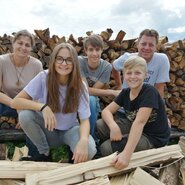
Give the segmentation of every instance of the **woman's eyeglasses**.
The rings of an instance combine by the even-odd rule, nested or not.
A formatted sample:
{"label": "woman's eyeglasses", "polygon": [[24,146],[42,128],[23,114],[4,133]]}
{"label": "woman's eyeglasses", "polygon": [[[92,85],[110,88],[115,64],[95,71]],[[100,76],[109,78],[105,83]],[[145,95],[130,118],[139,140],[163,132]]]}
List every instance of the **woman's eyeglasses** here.
{"label": "woman's eyeglasses", "polygon": [[70,58],[68,58],[64,59],[63,57],[59,56],[58,56],[55,58],[56,62],[56,63],[61,64],[65,62],[67,65],[72,65],[73,63],[72,59]]}

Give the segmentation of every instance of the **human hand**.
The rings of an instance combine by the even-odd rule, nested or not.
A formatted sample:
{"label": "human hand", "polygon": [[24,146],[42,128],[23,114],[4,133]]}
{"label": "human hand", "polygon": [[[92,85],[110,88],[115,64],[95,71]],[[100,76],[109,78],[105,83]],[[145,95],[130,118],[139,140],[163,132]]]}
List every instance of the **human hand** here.
{"label": "human hand", "polygon": [[15,127],[17,129],[22,129],[20,123],[18,122]]}
{"label": "human hand", "polygon": [[130,157],[128,156],[122,152],[121,153],[114,157],[111,163],[116,169],[120,170],[125,168],[129,165]]}
{"label": "human hand", "polygon": [[75,151],[74,151],[72,159],[74,160],[74,164],[87,161],[88,159],[88,140],[82,139],[80,139],[76,146]]}
{"label": "human hand", "polygon": [[51,107],[47,106],[42,110],[42,112],[45,124],[45,129],[46,127],[49,131],[53,131],[56,127],[56,123],[57,125],[56,119],[54,114],[50,108]]}
{"label": "human hand", "polygon": [[116,123],[115,125],[110,128],[110,140],[113,141],[120,141],[121,140],[123,136],[119,127]]}
{"label": "human hand", "polygon": [[121,91],[122,90],[110,90],[112,91],[112,95],[115,97],[119,95]]}

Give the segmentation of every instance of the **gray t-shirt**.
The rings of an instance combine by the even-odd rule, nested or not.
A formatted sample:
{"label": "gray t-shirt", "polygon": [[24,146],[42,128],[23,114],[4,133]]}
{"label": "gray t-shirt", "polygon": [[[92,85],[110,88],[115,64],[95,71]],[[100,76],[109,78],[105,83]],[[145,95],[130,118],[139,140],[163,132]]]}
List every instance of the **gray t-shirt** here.
{"label": "gray t-shirt", "polygon": [[[77,112],[70,113],[67,113],[65,114],[61,112],[57,113],[54,113],[57,121],[57,129],[62,130],[67,130],[72,127],[76,125],[79,125],[79,123],[77,119],[77,113],[80,119],[86,119],[90,117],[89,98],[88,90],[86,85],[84,82],[84,94],[80,94],[80,98]],[[47,103],[47,87],[46,83],[48,72],[48,70],[45,70],[41,72],[33,79],[32,79],[24,89],[29,96],[32,97],[33,100],[36,100],[42,103]],[[59,88],[60,94],[59,101],[61,106],[61,110],[65,99],[67,87],[65,86],[60,85]]]}
{"label": "gray t-shirt", "polygon": [[[144,83],[147,83],[153,86],[157,83],[162,83],[169,82],[170,80],[169,74],[170,66],[169,60],[166,54],[161,53],[157,53],[155,52],[151,60],[147,63],[147,67],[148,71],[147,77],[144,81]],[[113,67],[118,71],[122,71],[124,62],[130,57],[128,56],[138,55],[138,53],[127,53],[127,52],[125,53],[113,62]],[[126,88],[127,86],[126,82],[124,80],[123,82],[123,88]]]}
{"label": "gray t-shirt", "polygon": [[[10,54],[0,55],[0,90],[2,91],[8,96],[12,98],[13,98],[27,85],[29,81],[35,77],[39,72],[43,70],[42,65],[42,64],[39,60],[35,58],[30,56],[28,63],[25,66],[21,67],[15,67],[10,58]],[[19,78],[20,84],[18,87],[16,84],[17,80],[17,75],[20,75],[18,76]]]}
{"label": "gray t-shirt", "polygon": [[83,56],[79,56],[78,59],[80,63],[80,68],[82,77],[86,79],[88,83],[89,87],[93,87],[94,84],[98,81],[99,81],[104,84],[108,83],[109,82],[112,69],[112,65],[108,62],[102,59],[100,59],[100,62],[98,68],[95,70],[91,70],[88,65],[87,57]]}

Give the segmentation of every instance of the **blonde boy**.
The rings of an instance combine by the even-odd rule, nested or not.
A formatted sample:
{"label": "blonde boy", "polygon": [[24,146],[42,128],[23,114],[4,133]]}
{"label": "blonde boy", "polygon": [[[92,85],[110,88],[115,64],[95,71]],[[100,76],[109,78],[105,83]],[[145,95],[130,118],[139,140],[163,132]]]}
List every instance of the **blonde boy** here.
{"label": "blonde boy", "polygon": [[[117,169],[122,169],[128,166],[131,156],[134,151],[146,150],[146,149],[162,147],[168,143],[170,132],[170,128],[169,128],[164,104],[158,91],[152,86],[148,84],[144,84],[144,80],[147,75],[147,65],[145,59],[138,56],[133,56],[128,58],[123,67],[123,71],[124,79],[128,85],[128,88],[123,89],[116,99],[105,108],[102,112],[102,120],[98,120],[97,125],[97,130],[101,143],[100,149],[103,156],[108,155],[116,151],[120,152],[114,159],[112,163]],[[117,117],[113,116],[120,107],[123,107],[125,111],[125,118]]]}

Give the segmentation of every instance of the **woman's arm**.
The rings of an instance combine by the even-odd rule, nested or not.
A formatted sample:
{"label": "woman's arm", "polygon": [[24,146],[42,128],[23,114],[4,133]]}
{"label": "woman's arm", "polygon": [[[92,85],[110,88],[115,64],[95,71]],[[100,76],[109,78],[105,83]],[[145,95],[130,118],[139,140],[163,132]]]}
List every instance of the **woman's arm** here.
{"label": "woman's arm", "polygon": [[10,107],[12,102],[12,98],[11,98],[5,94],[1,92],[0,93],[0,103],[2,103]]}
{"label": "woman's arm", "polygon": [[83,162],[88,160],[88,144],[90,129],[89,119],[82,119],[84,120],[80,120],[80,138],[75,149],[73,156],[74,163],[78,163]]}
{"label": "woman's arm", "polygon": [[137,144],[138,144],[139,140],[141,137],[143,130],[144,127],[147,122],[152,111],[152,108],[148,108],[144,107],[142,108],[140,108],[132,125],[131,129],[129,133],[129,135],[127,143],[123,151],[117,156],[113,159],[113,165],[118,169],[122,169],[128,166],[130,160],[133,153],[135,149]]}

